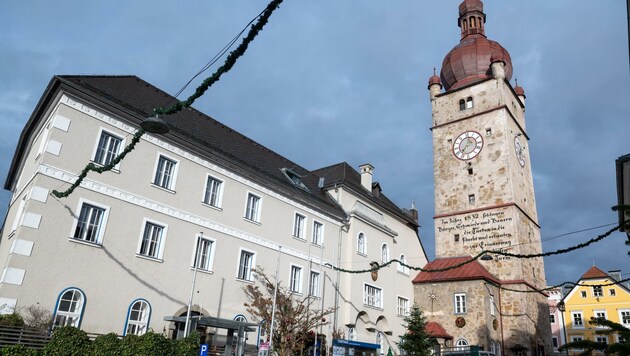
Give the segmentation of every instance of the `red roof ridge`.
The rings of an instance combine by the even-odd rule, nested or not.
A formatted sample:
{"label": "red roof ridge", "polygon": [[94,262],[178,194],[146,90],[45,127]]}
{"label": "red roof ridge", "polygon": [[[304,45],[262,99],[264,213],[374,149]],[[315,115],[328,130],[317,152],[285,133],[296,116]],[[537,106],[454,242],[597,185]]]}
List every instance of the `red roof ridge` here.
{"label": "red roof ridge", "polygon": [[[500,280],[493,275],[477,260],[473,260],[471,256],[461,256],[459,257],[454,257],[438,258],[430,262],[424,267],[424,271],[419,272],[412,282],[414,284],[464,280],[477,280],[484,279],[500,285]],[[431,270],[439,270],[452,267],[463,263],[472,260],[472,261],[459,267],[437,272],[431,272]]]}
{"label": "red roof ridge", "polygon": [[584,279],[603,278],[609,278],[610,276],[605,272],[595,266],[593,266],[590,268],[584,273],[580,279]]}
{"label": "red roof ridge", "polygon": [[432,321],[430,321],[426,323],[425,328],[426,332],[432,337],[436,338],[453,339],[453,338],[454,337],[447,333],[445,329],[439,323]]}

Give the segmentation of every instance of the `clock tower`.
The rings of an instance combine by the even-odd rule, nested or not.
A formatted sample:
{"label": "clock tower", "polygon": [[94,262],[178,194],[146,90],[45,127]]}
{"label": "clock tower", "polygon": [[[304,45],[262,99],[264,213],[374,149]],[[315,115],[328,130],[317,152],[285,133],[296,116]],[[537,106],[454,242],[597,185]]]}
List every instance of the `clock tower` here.
{"label": "clock tower", "polygon": [[[484,250],[506,251],[519,254],[540,253],[542,249],[528,148],[530,143],[525,120],[525,94],[522,88],[510,82],[513,72],[510,53],[498,43],[487,38],[485,30],[486,17],[481,0],[465,0],[459,6],[458,26],[461,30],[461,38],[458,44],[444,57],[439,78],[435,73],[428,81],[432,111],[431,127],[433,142],[436,261],[473,256]],[[545,272],[542,258],[512,258],[490,253],[492,260],[478,261],[478,267],[487,270],[498,282],[497,296],[492,295],[493,302],[500,312],[499,320],[505,355],[522,347],[530,355],[547,354],[551,351],[546,296],[534,290],[545,288]]]}

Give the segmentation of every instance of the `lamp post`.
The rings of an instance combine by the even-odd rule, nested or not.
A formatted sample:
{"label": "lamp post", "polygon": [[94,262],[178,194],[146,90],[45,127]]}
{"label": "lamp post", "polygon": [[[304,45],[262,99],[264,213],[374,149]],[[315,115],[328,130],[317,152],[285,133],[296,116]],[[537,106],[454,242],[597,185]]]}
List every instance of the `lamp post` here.
{"label": "lamp post", "polygon": [[272,304],[272,316],[270,325],[269,342],[269,349],[270,355],[273,351],[273,338],[275,318],[277,292],[279,280],[279,271],[281,252],[282,246],[279,246],[278,249],[277,268],[276,266],[275,283],[274,292]]}
{"label": "lamp post", "polygon": [[[559,311],[560,311],[562,323],[562,327],[565,341],[564,344],[565,346],[568,342],[568,338],[567,335],[565,322],[564,317],[564,313],[566,309],[566,307],[564,301],[560,301],[557,305],[558,312]],[[568,348],[565,348],[566,355],[568,356],[569,354]]]}
{"label": "lamp post", "polygon": [[201,240],[203,236],[203,232],[201,232],[196,241],[195,255],[194,260],[193,272],[193,276],[190,294],[187,309],[186,321],[185,323],[184,338],[188,336],[189,332],[191,313],[192,304],[194,293],[195,286],[196,282],[197,270],[199,255],[199,249]]}

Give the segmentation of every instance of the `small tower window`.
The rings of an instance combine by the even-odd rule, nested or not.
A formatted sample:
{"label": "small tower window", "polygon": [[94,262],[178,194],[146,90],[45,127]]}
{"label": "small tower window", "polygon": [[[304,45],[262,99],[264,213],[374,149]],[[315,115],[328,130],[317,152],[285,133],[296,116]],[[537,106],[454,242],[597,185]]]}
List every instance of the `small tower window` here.
{"label": "small tower window", "polygon": [[454,240],[455,242],[459,242],[460,238],[460,235],[459,234],[455,234],[454,236]]}
{"label": "small tower window", "polygon": [[473,107],[473,101],[472,97],[468,97],[466,101],[466,109],[469,109]]}
{"label": "small tower window", "polygon": [[466,106],[464,98],[463,100],[462,98],[459,102],[459,107],[460,111],[461,111],[465,110]]}
{"label": "small tower window", "polygon": [[473,173],[473,168],[471,167],[467,167],[467,171],[469,175],[472,175]]}
{"label": "small tower window", "polygon": [[470,204],[474,204],[475,202],[475,195],[473,194],[469,194],[468,196],[468,200]]}
{"label": "small tower window", "polygon": [[492,135],[492,129],[490,128],[486,128],[486,136],[488,136]]}

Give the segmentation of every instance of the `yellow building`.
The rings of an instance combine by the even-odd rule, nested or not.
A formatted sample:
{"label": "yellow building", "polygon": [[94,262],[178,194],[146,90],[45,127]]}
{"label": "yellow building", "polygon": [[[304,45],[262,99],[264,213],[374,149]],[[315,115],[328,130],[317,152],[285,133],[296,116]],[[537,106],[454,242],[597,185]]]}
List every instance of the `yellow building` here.
{"label": "yellow building", "polygon": [[[598,268],[593,266],[581,277],[578,283],[566,295],[563,300],[565,306],[564,319],[568,341],[589,340],[610,343],[619,342],[619,335],[599,335],[595,332],[604,328],[588,323],[593,318],[598,318],[602,317],[630,328],[630,290],[625,284],[614,284],[621,279],[619,271],[607,273]],[[569,354],[579,354],[575,351]]]}

